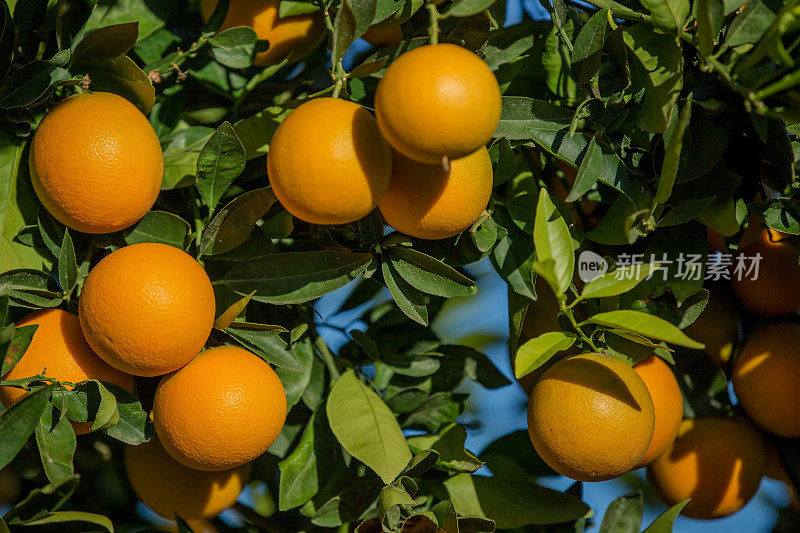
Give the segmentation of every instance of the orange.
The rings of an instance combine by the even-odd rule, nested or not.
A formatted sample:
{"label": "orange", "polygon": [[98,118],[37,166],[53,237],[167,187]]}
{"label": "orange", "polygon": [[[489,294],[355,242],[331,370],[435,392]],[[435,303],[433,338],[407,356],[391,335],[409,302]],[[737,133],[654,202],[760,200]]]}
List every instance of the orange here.
{"label": "orange", "polygon": [[210,280],[201,266],[190,256],[181,250],[164,244],[142,243],[121,248],[101,260],[90,272],[84,284],[79,305],[79,313],[82,329],[88,343],[108,364],[128,373],[141,376],[158,376],[175,370],[185,365],[202,349],[211,331],[215,313],[215,299]]}
{"label": "orange", "polygon": [[639,461],[639,466],[645,466],[653,461],[665,452],[668,447],[674,442],[683,418],[683,401],[679,385],[674,375],[667,364],[657,356],[652,355],[637,363],[633,368],[642,379],[647,387],[653,402],[655,413],[655,425],[653,437],[645,456]]}
{"label": "orange", "polygon": [[[15,324],[17,327],[36,324],[38,326],[31,343],[19,362],[2,378],[6,380],[29,378],[43,373],[47,376],[56,380],[75,384],[92,379],[108,382],[119,386],[130,392],[134,390],[134,378],[108,365],[89,346],[83,336],[78,317],[61,309],[48,309],[31,313]],[[0,401],[5,407],[9,407],[28,393],[23,389],[5,386],[0,388]],[[76,433],[85,434],[90,432],[91,423],[73,423]]]}
{"label": "orange", "polygon": [[729,284],[720,282],[709,287],[709,299],[706,307],[693,323],[684,329],[687,335],[705,345],[705,350],[720,367],[727,365],[738,337],[740,317],[739,304],[734,296]]}
{"label": "orange", "polygon": [[388,146],[381,136],[373,116],[358,104],[333,98],[318,98],[306,102],[289,114],[276,130],[271,140],[267,162],[269,180],[275,194],[284,208],[297,218],[315,224],[342,224],[356,221],[368,214],[375,208],[388,187],[391,174],[391,154]]}
{"label": "orange", "polygon": [[186,520],[214,517],[234,504],[246,483],[249,471],[249,465],[244,465],[234,469],[214,472],[199,471],[187,467],[176,461],[166,452],[157,439],[153,438],[148,442],[134,446],[125,446],[124,462],[128,478],[134,491],[141,501],[163,518],[174,519],[175,514]]}
{"label": "orange", "polygon": [[486,148],[482,147],[470,155],[450,161],[450,171],[443,170],[441,165],[430,165],[411,160],[396,152],[392,156],[393,164],[391,182],[379,205],[384,220],[395,229],[410,236],[425,239],[441,239],[453,236],[469,228],[482,214],[490,198],[493,181],[493,175],[490,157]]}
{"label": "orange", "polygon": [[284,388],[276,374],[268,364],[255,355],[239,347],[223,346],[204,351],[182,369],[163,378],[156,391],[153,412],[153,421],[160,440],[169,454],[184,465],[201,470],[222,470],[236,467],[257,458],[269,448],[280,432],[286,418],[287,406]]}
{"label": "orange", "polygon": [[739,279],[731,266],[731,284],[739,299],[746,308],[761,315],[776,316],[793,313],[800,308],[800,265],[798,259],[800,251],[787,242],[788,236],[772,229],[766,228],[761,231],[759,240],[741,252],[747,259],[744,264],[750,266],[752,258],[759,254],[761,258],[759,263],[757,277],[753,278],[751,274],[742,272],[742,279]]}
{"label": "orange", "polygon": [[686,499],[692,498],[681,513],[692,518],[709,519],[730,515],[741,509],[757,491],[765,468],[765,453],[762,438],[754,428],[744,420],[725,418],[706,418],[694,420],[685,420],[681,425],[677,439],[667,451],[648,467],[648,479],[657,496],[665,505],[672,506]]}
{"label": "orange", "polygon": [[[269,41],[269,49],[255,55],[254,64],[260,66],[268,66],[276,64],[287,58],[291,62],[299,61],[312,52],[321,42],[325,34],[325,25],[323,13],[318,10],[311,13],[280,18],[278,12],[279,0],[231,0],[228,11],[220,30],[241,26],[251,27],[259,39]],[[213,13],[219,0],[199,0],[202,19],[207,22]]]}
{"label": "orange", "polygon": [[363,34],[362,38],[371,45],[375,47],[389,46],[398,44],[403,41],[403,34],[401,26],[398,24],[383,28],[373,27],[370,28]]}
{"label": "orange", "polygon": [[477,55],[466,49],[453,44],[423,45],[399,56],[387,69],[377,88],[375,99],[375,111],[378,124],[383,135],[393,148],[407,157],[431,164],[442,164],[443,158],[455,159],[470,155],[490,140],[499,122],[501,107],[501,93],[495,75]]}
{"label": "orange", "polygon": [[15,471],[9,468],[0,469],[0,506],[5,505],[10,505],[14,504],[21,493],[21,484],[18,476]]}
{"label": "orange", "polygon": [[800,324],[788,323],[763,325],[748,338],[734,368],[731,379],[736,397],[750,418],[760,427],[774,434],[788,438],[800,437],[800,344]]}
{"label": "orange", "polygon": [[111,93],[98,92],[73,95],[53,107],[44,117],[39,125],[31,143],[29,161],[32,184],[42,204],[56,219],[70,228],[81,232],[99,234],[117,231],[132,225],[144,216],[154,203],[159,193],[163,174],[163,156],[158,138],[146,117],[130,101]]}
{"label": "orange", "polygon": [[528,409],[528,431],[535,450],[549,466],[561,474],[580,481],[603,481],[622,475],[636,466],[644,456],[653,437],[655,418],[653,402],[645,384],[639,376],[626,362],[614,357],[592,353],[566,357],[552,365],[534,385]]}
{"label": "orange", "polygon": [[[752,213],[748,219],[748,224],[737,243],[737,250],[742,251],[746,250],[760,239],[763,226],[757,217]],[[711,228],[707,228],[707,238],[709,247],[711,251],[717,251],[726,253],[727,247],[725,241],[725,237]],[[760,194],[757,198],[760,199]]]}

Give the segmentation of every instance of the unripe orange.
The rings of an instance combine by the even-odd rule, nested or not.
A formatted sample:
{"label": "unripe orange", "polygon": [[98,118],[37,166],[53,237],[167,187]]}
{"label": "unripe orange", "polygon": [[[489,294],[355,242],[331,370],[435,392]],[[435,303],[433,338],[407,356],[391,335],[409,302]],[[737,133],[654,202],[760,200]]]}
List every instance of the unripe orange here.
{"label": "unripe orange", "polygon": [[493,180],[491,161],[485,146],[462,158],[451,160],[449,171],[443,170],[441,164],[428,165],[409,159],[397,152],[393,153],[393,169],[390,184],[379,205],[384,220],[395,229],[410,236],[425,239],[441,239],[453,236],[469,228],[482,214],[490,198]]}
{"label": "unripe orange", "polygon": [[273,191],[283,207],[297,218],[315,224],[343,224],[353,222],[367,215],[375,208],[387,189],[391,174],[391,155],[389,147],[382,138],[372,115],[358,104],[334,98],[317,98],[304,103],[289,114],[276,130],[272,138],[267,159],[268,175]]}
{"label": "unripe orange", "polygon": [[390,65],[378,85],[375,97],[375,114],[382,134],[395,150],[412,159],[431,164],[441,164],[443,159],[457,159],[472,153],[490,140],[499,123],[502,102],[500,89],[495,75],[479,57],[467,49],[451,44],[439,44],[418,47],[403,54]]}
{"label": "unripe orange", "polygon": [[397,24],[383,28],[371,27],[363,34],[362,38],[374,47],[379,47],[395,45],[403,41],[403,32],[400,24]]}

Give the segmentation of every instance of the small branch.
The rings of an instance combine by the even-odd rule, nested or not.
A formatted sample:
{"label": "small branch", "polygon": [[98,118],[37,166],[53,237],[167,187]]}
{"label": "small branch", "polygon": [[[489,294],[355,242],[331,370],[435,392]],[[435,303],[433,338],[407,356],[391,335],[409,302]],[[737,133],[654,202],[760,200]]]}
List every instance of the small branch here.
{"label": "small branch", "polygon": [[430,25],[428,31],[430,44],[434,45],[438,44],[439,34],[439,20],[441,16],[438,11],[437,7],[434,2],[430,2],[425,5],[429,13]]}
{"label": "small branch", "polygon": [[322,356],[323,360],[327,367],[332,377],[336,380],[341,376],[337,366],[333,355],[329,348],[321,336],[315,334],[314,342],[315,346]]}

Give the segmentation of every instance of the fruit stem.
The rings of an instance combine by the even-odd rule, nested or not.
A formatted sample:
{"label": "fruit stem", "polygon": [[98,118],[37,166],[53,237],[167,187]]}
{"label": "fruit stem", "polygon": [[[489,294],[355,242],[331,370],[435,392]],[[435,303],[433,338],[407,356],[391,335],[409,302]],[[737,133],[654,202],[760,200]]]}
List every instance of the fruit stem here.
{"label": "fruit stem", "polygon": [[335,81],[335,83],[332,94],[332,98],[338,98],[340,94],[347,76],[343,66],[341,60],[339,60],[332,70],[333,70],[332,75]]}
{"label": "fruit stem", "polygon": [[561,310],[568,319],[573,327],[583,340],[591,347],[594,352],[600,353],[597,347],[591,339],[591,338],[586,335],[578,324],[574,316],[571,306],[566,305],[566,301],[564,297],[560,298],[560,304]]}
{"label": "fruit stem", "polygon": [[336,380],[340,377],[340,373],[337,367],[332,353],[321,336],[315,334],[314,345],[322,356],[323,360],[327,367],[332,377]]}
{"label": "fruit stem", "polygon": [[438,44],[439,32],[439,21],[440,15],[434,2],[429,2],[426,6],[429,13],[430,22],[429,31],[428,29],[429,36],[429,40],[430,44],[434,45]]}

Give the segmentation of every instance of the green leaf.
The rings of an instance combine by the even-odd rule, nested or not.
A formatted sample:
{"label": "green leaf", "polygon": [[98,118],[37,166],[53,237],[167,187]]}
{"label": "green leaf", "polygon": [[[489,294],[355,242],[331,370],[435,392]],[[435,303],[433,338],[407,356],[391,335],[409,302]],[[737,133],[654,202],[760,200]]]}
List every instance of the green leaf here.
{"label": "green leaf", "polygon": [[292,453],[278,463],[280,472],[279,501],[279,510],[284,511],[298,507],[304,504],[317,494],[326,481],[325,476],[330,465],[325,465],[326,451],[331,451],[330,432],[325,425],[325,418],[318,410],[310,418],[305,427],[298,443]]}
{"label": "green leaf", "polygon": [[514,373],[516,378],[520,378],[532,372],[547,362],[552,356],[561,351],[568,349],[573,345],[576,339],[574,334],[559,332],[547,332],[537,337],[526,342],[518,348],[514,364]]}
{"label": "green leaf", "polygon": [[675,520],[685,506],[690,502],[689,498],[669,508],[660,515],[645,529],[643,533],[672,533],[673,529],[673,525]]}
{"label": "green leaf", "polygon": [[70,55],[69,50],[62,50],[54,55],[51,60],[34,61],[14,72],[8,77],[0,88],[0,108],[8,109],[26,107],[47,95],[60,83],[71,78],[71,73],[64,68],[69,61]]}
{"label": "green leaf", "polygon": [[640,533],[641,527],[644,506],[643,498],[641,492],[636,492],[618,498],[611,503],[606,511],[600,528],[599,533]]}
{"label": "green leaf", "polygon": [[166,244],[184,250],[191,228],[185,220],[179,216],[165,211],[151,210],[138,222],[130,228],[123,231],[123,241],[129,245],[141,243],[157,243]]}
{"label": "green leaf", "polygon": [[406,281],[389,261],[383,261],[381,264],[381,271],[385,282],[394,300],[400,309],[410,318],[416,322],[424,326],[428,326],[428,314],[423,293],[418,289]]}
{"label": "green leaf", "polygon": [[489,8],[497,0],[457,0],[452,3],[450,8],[445,12],[445,16],[462,17],[468,17],[479,14]]}
{"label": "green leaf", "polygon": [[153,425],[147,413],[143,409],[139,400],[127,391],[112,383],[105,383],[104,385],[116,400],[116,404],[119,417],[116,424],[104,429],[107,435],[129,445],[137,445],[147,441],[151,438],[154,432]]}
{"label": "green leaf", "polygon": [[27,496],[4,515],[6,522],[11,525],[26,524],[46,517],[63,506],[74,492],[80,477],[76,475],[55,484],[51,483],[41,488],[33,489]]}
{"label": "green leaf", "polygon": [[684,134],[691,120],[691,113],[693,100],[691,94],[677,118],[677,122],[666,143],[664,158],[661,169],[661,174],[659,178],[658,186],[654,201],[660,203],[664,203],[670,198],[675,181],[677,176],[683,143]]}
{"label": "green leaf", "polygon": [[256,43],[258,38],[255,32],[251,27],[242,26],[227,29],[217,34],[208,41],[212,45],[211,52],[212,57],[217,61],[228,68],[239,69],[246,68],[252,65]]}
{"label": "green leaf", "polygon": [[71,61],[88,60],[101,60],[112,59],[127,53],[136,43],[139,36],[138,21],[134,21],[106,26],[94,29],[85,34],[76,38],[71,45]]}
{"label": "green leaf", "polygon": [[594,77],[600,67],[600,61],[605,39],[605,32],[608,21],[608,9],[602,9],[590,17],[581,29],[575,41],[572,57],[572,66],[573,74],[578,83],[586,83]]}
{"label": "green leaf", "polygon": [[306,0],[282,0],[279,5],[278,11],[280,19],[288,17],[318,12],[321,7]]}
{"label": "green leaf", "polygon": [[77,281],[78,269],[73,242],[68,231],[65,231],[60,250],[58,262],[58,276],[60,285],[63,292],[67,293],[71,291]]}
{"label": "green leaf", "polygon": [[321,250],[305,252],[288,252],[268,254],[243,263],[234,268],[222,279],[214,283],[228,288],[239,294],[245,295],[255,291],[253,299],[262,303],[283,304],[300,303],[312,300],[345,286],[363,272],[372,259],[371,254],[340,251]]}
{"label": "green leaf", "polygon": [[81,32],[86,33],[94,29],[111,25],[134,21],[138,22],[139,34],[138,39],[142,40],[164,26],[164,22],[149,6],[147,0],[116,0],[112,1],[92,2],[94,8],[89,18]]}
{"label": "green leaf", "polygon": [[[276,129],[285,118],[292,111],[294,107],[271,106],[234,124],[234,129],[244,147],[247,161],[265,155],[268,151],[270,141]],[[279,5],[284,6],[285,0]]]}
{"label": "green leaf", "polygon": [[613,271],[607,272],[587,283],[584,287],[581,293],[581,299],[592,298],[599,298],[615,296],[628,292],[649,276],[655,269],[658,264],[638,264],[622,266]]}
{"label": "green leaf", "polygon": [[503,480],[493,477],[464,474],[458,474],[444,481],[444,485],[458,515],[485,517],[494,520],[500,529],[511,529],[531,524],[542,525],[573,521],[591,515],[591,509],[576,497],[550,489],[531,484]]}
{"label": "green leaf", "polygon": [[91,89],[97,91],[105,91],[115,93],[127,99],[139,108],[147,116],[155,103],[155,89],[147,75],[140,69],[132,59],[127,56],[120,56],[115,58],[88,62],[78,62],[72,67],[73,71],[87,74],[91,80]]}
{"label": "green leaf", "polygon": [[245,166],[245,152],[242,144],[233,128],[229,122],[224,122],[210,137],[199,154],[197,161],[196,186],[203,200],[212,213],[221,198],[231,184],[242,172]]}
{"label": "green leaf", "polygon": [[47,407],[49,398],[54,385],[49,385],[29,393],[0,415],[0,433],[4,436],[0,443],[0,469],[5,467],[16,457],[38,425],[43,413]]}
{"label": "green leaf", "polygon": [[404,436],[393,414],[379,396],[360,381],[352,370],[348,370],[335,383],[329,395],[326,410],[331,429],[339,442],[348,453],[368,466],[386,483],[390,483],[405,469],[412,457]]}
{"label": "green leaf", "polygon": [[15,328],[10,341],[6,349],[2,362],[2,369],[0,372],[0,376],[6,375],[19,361],[24,355],[33,339],[35,333],[38,328],[38,324],[31,324]]}
{"label": "green leaf", "polygon": [[334,66],[340,61],[354,40],[361,36],[371,25],[376,13],[376,0],[343,0],[334,20],[331,50],[331,61]]}
{"label": "green leaf", "polygon": [[16,241],[15,237],[24,226],[36,223],[39,203],[28,176],[28,163],[21,164],[25,144],[14,137],[11,131],[4,129],[0,132],[0,272],[16,269],[27,268],[40,269],[45,263],[37,250]]}
{"label": "green leaf", "polygon": [[690,5],[689,0],[641,0],[642,5],[651,13],[653,23],[658,27],[671,33],[676,34],[683,31],[684,21],[688,18],[690,10]]}
{"label": "green leaf", "polygon": [[395,269],[409,284],[426,293],[449,298],[462,296],[469,296],[477,293],[477,286],[473,281],[441,261],[421,252],[401,246],[391,247],[390,256],[392,265]]}
{"label": "green leaf", "polygon": [[291,348],[291,352],[295,355],[302,369],[298,371],[277,367],[276,371],[284,387],[286,393],[287,403],[290,409],[301,400],[309,385],[312,381],[312,377],[313,367],[315,363],[320,361],[317,357],[311,340],[309,336],[305,336],[294,343]]}
{"label": "green leaf", "polygon": [[638,61],[630,63],[633,81],[636,85],[644,88],[644,98],[639,106],[638,125],[644,130],[657,133],[665,132],[669,123],[672,110],[683,86],[683,58],[680,46],[676,42],[673,36],[653,32],[650,26],[642,24],[630,27],[623,31],[623,40]]}
{"label": "green leaf", "polygon": [[544,130],[555,131],[566,130],[572,118],[572,111],[543,101],[521,96],[504,96],[502,100],[501,118],[494,137],[505,137],[511,140],[526,140],[531,139],[531,132],[535,130]]}
{"label": "green leaf", "polygon": [[210,127],[189,127],[166,136],[161,140],[164,153],[164,175],[160,189],[165,190],[189,186],[194,183],[199,155],[213,131]]}
{"label": "green leaf", "polygon": [[7,296],[17,305],[36,308],[47,307],[54,307],[60,304],[62,299],[54,279],[41,271],[33,270],[12,270],[0,274],[0,297]]}
{"label": "green leaf", "polygon": [[730,47],[740,46],[746,44],[758,43],[773,23],[776,17],[776,13],[765,3],[761,0],[755,0],[746,3],[745,7],[740,14],[737,15],[730,24],[726,32],[725,39],[725,44]]}
{"label": "green leaf", "polygon": [[663,319],[640,311],[623,310],[599,313],[589,318],[586,322],[602,326],[627,330],[651,338],[694,349],[703,349],[704,345],[689,338],[680,329]]}
{"label": "green leaf", "polygon": [[270,187],[266,187],[246,192],[236,197],[217,213],[203,234],[200,246],[201,253],[208,255],[220,254],[232,250],[247,240],[255,227],[256,222],[268,212],[272,205],[276,202],[276,198]]}
{"label": "green leaf", "polygon": [[[111,520],[107,517],[99,514],[77,511],[61,511],[48,514],[46,517],[31,521],[25,522],[25,527],[47,526],[52,528],[54,524],[64,524],[56,528],[66,527],[65,524],[71,524],[70,529],[78,527],[80,531],[90,531],[94,532],[104,530],[110,533],[114,533],[114,528]],[[84,524],[79,527],[74,524]]]}
{"label": "green leaf", "polygon": [[576,83],[572,76],[571,56],[573,47],[571,43],[573,38],[575,25],[571,18],[566,18],[566,12],[563,1],[555,0],[553,3],[554,9],[550,11],[554,24],[546,39],[541,61],[545,74],[545,80],[547,87],[553,94],[570,102],[577,98],[578,88]]}
{"label": "green leaf", "polygon": [[70,478],[74,475],[73,456],[76,449],[77,440],[72,426],[64,415],[53,404],[49,404],[44,410],[35,429],[36,440],[44,471],[47,478],[51,483],[58,483],[63,480]]}
{"label": "green leaf", "polygon": [[565,293],[572,281],[575,259],[572,238],[567,225],[560,213],[555,207],[545,189],[541,189],[537,206],[534,233],[534,243],[538,262],[544,263],[552,260],[555,275],[555,279],[548,279],[549,283],[556,282],[551,288],[557,296]]}
{"label": "green leaf", "polygon": [[240,328],[235,321],[224,331],[238,342],[258,355],[266,361],[278,367],[297,372],[301,372],[309,370],[289,348],[285,341],[278,336],[279,331],[273,330],[253,330]]}
{"label": "green leaf", "polygon": [[410,437],[408,443],[414,453],[417,454],[424,450],[432,450],[438,453],[438,458],[435,464],[435,468],[449,472],[462,472],[471,473],[482,467],[485,463],[464,448],[467,434],[463,426],[456,423],[452,423],[445,426],[435,435],[426,435]]}
{"label": "green leaf", "polygon": [[722,0],[698,0],[696,9],[697,27],[697,35],[698,47],[701,53],[705,56],[711,55],[714,51],[715,47],[715,42],[724,22]]}

